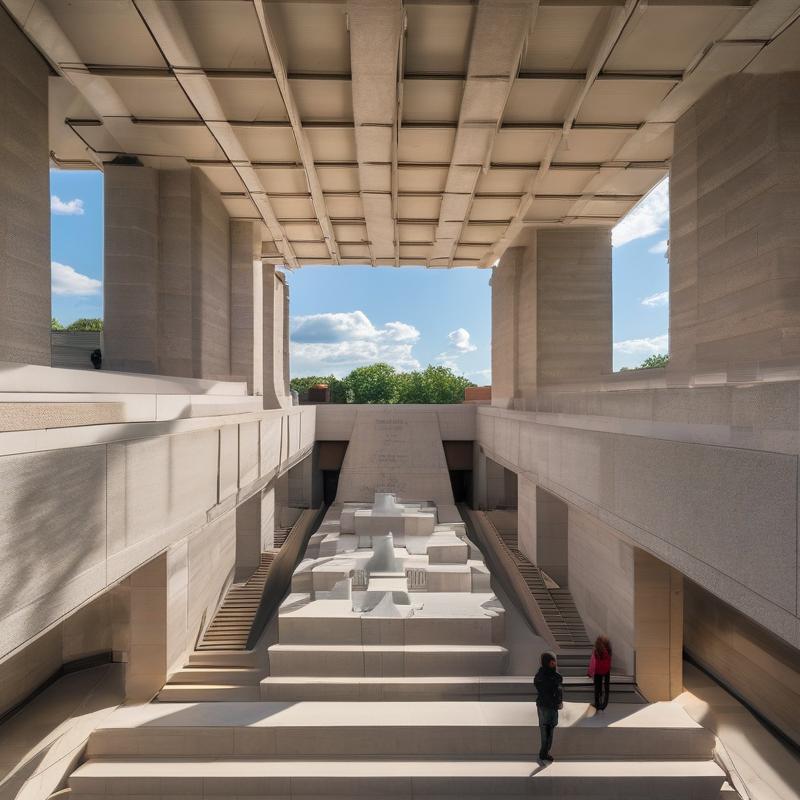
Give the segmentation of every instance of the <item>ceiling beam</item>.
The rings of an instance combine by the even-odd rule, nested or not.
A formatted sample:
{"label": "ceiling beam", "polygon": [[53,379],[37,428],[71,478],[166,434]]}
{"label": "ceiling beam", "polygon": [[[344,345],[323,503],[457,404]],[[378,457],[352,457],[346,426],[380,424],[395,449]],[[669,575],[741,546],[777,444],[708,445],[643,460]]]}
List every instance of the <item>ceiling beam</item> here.
{"label": "ceiling beam", "polygon": [[291,123],[297,146],[304,168],[314,207],[331,256],[338,264],[339,255],[335,237],[327,211],[319,179],[316,172],[313,156],[289,82],[288,75],[275,33],[272,28],[261,0],[253,0],[253,4],[264,43],[287,114]]}
{"label": "ceiling beam", "polygon": [[494,143],[511,89],[519,67],[538,4],[537,0],[478,0],[471,37],[467,75],[463,90],[457,131],[436,233],[436,238],[429,261],[430,266],[450,266],[465,223],[469,217],[473,197],[482,170],[488,169]]}
{"label": "ceiling beam", "polygon": [[404,17],[401,0],[350,0],[347,4],[352,81],[352,97],[360,190],[373,264],[395,263],[399,257],[396,241],[396,176],[399,97],[401,86],[399,79],[404,27]]}
{"label": "ceiling beam", "polygon": [[154,0],[133,0],[134,5],[155,43],[171,66],[177,80],[185,94],[235,170],[267,227],[287,267],[293,268],[298,265],[293,249],[275,213],[268,196],[233,128],[226,119],[217,96],[208,78],[200,67],[200,61],[179,14],[173,3]]}
{"label": "ceiling beam", "polygon": [[595,81],[602,70],[627,25],[640,6],[640,0],[626,0],[621,4],[610,11],[610,18],[597,48],[592,58],[584,80],[577,92],[565,117],[561,131],[550,135],[545,154],[538,168],[529,179],[525,193],[509,226],[505,233],[487,253],[481,261],[481,266],[491,266],[498,261],[505,250],[523,230],[525,216],[537,193],[538,188],[548,172],[558,150],[562,143],[567,140],[570,132],[575,126],[580,109]]}

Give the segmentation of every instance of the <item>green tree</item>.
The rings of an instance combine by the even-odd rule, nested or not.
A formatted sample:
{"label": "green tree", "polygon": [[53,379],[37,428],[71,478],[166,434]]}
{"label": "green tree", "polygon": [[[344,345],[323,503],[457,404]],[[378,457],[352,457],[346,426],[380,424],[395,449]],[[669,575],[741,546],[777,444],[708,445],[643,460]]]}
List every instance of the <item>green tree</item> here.
{"label": "green tree", "polygon": [[382,362],[354,369],[342,381],[351,394],[351,402],[366,404],[385,404],[396,403],[398,393],[397,374],[392,366]]}
{"label": "green tree", "polygon": [[639,368],[642,369],[659,368],[666,367],[669,361],[669,354],[657,354],[649,357],[643,361]]}
{"label": "green tree", "polygon": [[73,322],[68,326],[67,330],[72,331],[103,331],[103,320],[99,318],[79,318]]}
{"label": "green tree", "polygon": [[463,402],[465,388],[476,385],[463,377],[456,375],[449,367],[429,365],[424,371],[419,372],[401,373],[397,376],[398,380],[398,403],[438,404]]}
{"label": "green tree", "polygon": [[57,319],[55,317],[51,317],[51,331],[61,331],[65,330],[64,325]]}

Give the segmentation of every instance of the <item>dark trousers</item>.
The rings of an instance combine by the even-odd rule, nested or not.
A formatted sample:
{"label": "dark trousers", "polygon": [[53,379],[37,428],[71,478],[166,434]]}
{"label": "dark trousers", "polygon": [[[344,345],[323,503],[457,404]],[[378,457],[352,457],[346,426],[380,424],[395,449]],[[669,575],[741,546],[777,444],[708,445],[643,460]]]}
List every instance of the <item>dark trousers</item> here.
{"label": "dark trousers", "polygon": [[554,730],[558,723],[558,710],[539,706],[537,707],[538,712],[541,742],[539,756],[542,759],[549,755],[552,747]]}
{"label": "dark trousers", "polygon": [[610,683],[610,673],[602,675],[594,674],[594,696],[595,700],[594,705],[597,710],[603,710],[607,707],[609,699]]}

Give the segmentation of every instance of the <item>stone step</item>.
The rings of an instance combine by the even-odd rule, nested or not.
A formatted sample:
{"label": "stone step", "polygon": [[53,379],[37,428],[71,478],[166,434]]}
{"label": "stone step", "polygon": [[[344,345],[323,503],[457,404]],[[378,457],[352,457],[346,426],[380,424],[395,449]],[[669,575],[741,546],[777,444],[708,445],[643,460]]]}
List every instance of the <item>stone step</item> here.
{"label": "stone step", "polygon": [[[406,701],[439,700],[534,700],[536,695],[532,677],[505,676],[385,678],[381,677],[358,678],[336,677],[282,677],[268,676],[261,681],[261,699],[268,701]],[[643,703],[631,677],[613,675],[610,694],[611,702]],[[593,682],[588,678],[565,678],[564,691],[566,700],[590,702],[593,698]]]}
{"label": "stone step", "polygon": [[558,761],[545,767],[532,760],[483,760],[291,761],[128,758],[109,760],[90,760],[79,767],[68,780],[75,800],[84,800],[108,793],[148,796],[183,794],[194,797],[243,795],[295,797],[315,796],[407,798],[466,797],[518,798],[532,795],[538,798],[590,798],[598,800],[625,798],[669,798],[673,800],[718,800],[724,774],[713,761]]}
{"label": "stone step", "polygon": [[[379,624],[373,619],[358,616],[344,617],[298,616],[287,614],[279,617],[280,644],[339,645],[359,645],[380,641],[378,629],[393,629],[391,623],[384,620]],[[492,617],[452,617],[419,616],[404,620],[397,620],[397,638],[392,634],[391,641],[408,645],[492,645],[496,619]]]}
{"label": "stone step", "polygon": [[223,666],[219,667],[205,666],[189,666],[180,670],[171,677],[169,683],[174,684],[198,683],[205,684],[222,684],[239,685],[258,684],[263,675],[263,670],[257,667],[245,667]]}
{"label": "stone step", "polygon": [[490,675],[501,674],[505,671],[508,655],[506,648],[496,645],[309,645],[296,644],[290,645],[279,643],[269,647],[270,674],[278,676],[449,676]]}
{"label": "stone step", "polygon": [[189,655],[187,666],[200,666],[223,667],[231,666],[238,667],[257,667],[259,663],[259,653],[253,650],[218,650],[213,652],[203,651],[195,651]]}
{"label": "stone step", "polygon": [[187,683],[185,684],[167,684],[159,693],[157,697],[158,702],[165,703],[212,702],[256,701],[261,699],[259,685],[209,684]]}
{"label": "stone step", "polygon": [[[538,715],[534,702],[480,702],[475,700],[412,702],[351,702],[347,701],[275,702],[160,703],[121,707],[110,714],[91,735],[86,749],[88,758],[118,758],[134,753],[141,757],[166,757],[189,754],[211,758],[242,757],[297,758],[476,758],[497,756],[534,757],[539,747]],[[589,716],[586,703],[564,703],[552,753],[558,758],[711,759],[716,737],[693,721],[681,707],[666,702],[642,706],[614,705],[601,714]]]}

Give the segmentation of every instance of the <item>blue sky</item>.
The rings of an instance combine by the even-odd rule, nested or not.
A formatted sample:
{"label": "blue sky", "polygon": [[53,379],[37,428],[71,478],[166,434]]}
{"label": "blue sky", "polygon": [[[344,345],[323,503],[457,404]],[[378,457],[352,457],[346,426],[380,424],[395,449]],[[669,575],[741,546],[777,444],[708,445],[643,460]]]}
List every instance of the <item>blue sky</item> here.
{"label": "blue sky", "polygon": [[[490,270],[473,269],[431,270],[420,268],[322,267],[306,267],[289,273],[292,317],[292,375],[343,375],[356,366],[384,360],[405,371],[433,364],[443,364],[479,383],[490,383],[491,291],[489,286]],[[638,365],[648,355],[668,352],[668,264],[665,255],[668,219],[668,187],[664,181],[614,229],[614,368]],[[94,171],[72,172],[51,170],[53,315],[66,325],[78,317],[102,317],[103,223],[102,173]]]}
{"label": "blue sky", "polygon": [[51,170],[51,249],[52,271],[52,314],[65,325],[81,317],[102,317],[103,237],[103,189],[102,174],[98,171],[69,171]]}

